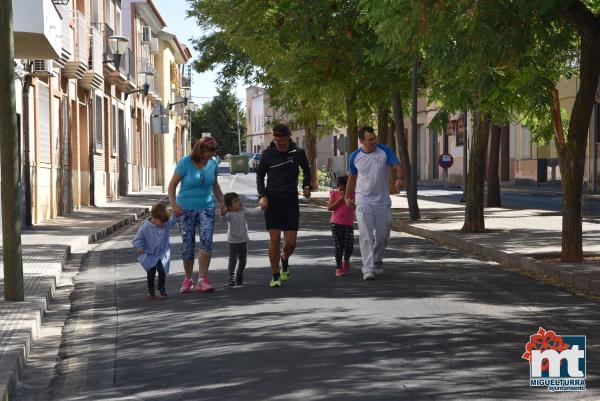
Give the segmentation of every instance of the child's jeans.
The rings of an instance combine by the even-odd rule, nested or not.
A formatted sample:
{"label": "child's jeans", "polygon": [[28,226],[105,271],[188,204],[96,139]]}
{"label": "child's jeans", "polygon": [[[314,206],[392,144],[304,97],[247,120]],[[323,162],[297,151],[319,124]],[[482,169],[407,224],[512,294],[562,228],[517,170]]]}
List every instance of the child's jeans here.
{"label": "child's jeans", "polygon": [[165,290],[165,285],[166,275],[161,261],[159,260],[157,264],[153,267],[147,271],[147,275],[148,289],[153,291],[155,287],[155,276],[158,271],[158,290],[162,292]]}
{"label": "child's jeans", "polygon": [[[247,257],[247,242],[240,243],[229,243],[229,260],[228,269],[230,277],[235,274],[242,275],[246,265]],[[239,259],[239,264],[236,272],[236,266]]]}

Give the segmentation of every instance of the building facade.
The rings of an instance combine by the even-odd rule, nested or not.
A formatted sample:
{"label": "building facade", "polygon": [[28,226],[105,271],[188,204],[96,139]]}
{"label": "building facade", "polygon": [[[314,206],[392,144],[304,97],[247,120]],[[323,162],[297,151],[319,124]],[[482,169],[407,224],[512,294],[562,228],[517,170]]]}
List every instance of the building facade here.
{"label": "building facade", "polygon": [[[173,139],[186,123],[186,110],[180,110],[179,117],[164,136],[154,135],[151,128],[152,113],[157,103],[172,101],[170,93],[164,90],[163,80],[180,82],[184,64],[192,57],[189,51],[180,46],[175,36],[161,37],[166,24],[151,0],[72,0],[68,2],[45,0],[13,1],[14,31],[16,72],[15,83],[20,140],[21,180],[24,224],[36,224],[90,205],[101,206],[131,192],[139,191],[147,187],[162,184],[159,171],[169,171],[174,161],[162,156],[164,142],[170,144],[169,155],[182,154],[185,145]],[[162,61],[165,50],[171,52],[171,62],[180,69],[168,67],[166,77],[155,61]],[[168,164],[164,169],[159,163]]]}

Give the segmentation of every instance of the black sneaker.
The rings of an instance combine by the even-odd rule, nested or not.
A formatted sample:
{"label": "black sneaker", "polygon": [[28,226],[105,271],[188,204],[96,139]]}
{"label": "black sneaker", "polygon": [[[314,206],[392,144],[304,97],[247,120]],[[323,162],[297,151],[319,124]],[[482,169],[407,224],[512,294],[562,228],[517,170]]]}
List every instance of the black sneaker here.
{"label": "black sneaker", "polygon": [[229,287],[235,287],[236,285],[236,281],[235,276],[231,275],[229,279],[228,284]]}
{"label": "black sneaker", "polygon": [[148,289],[148,297],[150,298],[154,298],[156,297],[155,290],[153,287],[152,289]]}
{"label": "black sneaker", "polygon": [[238,274],[237,273],[235,282],[236,286],[242,286],[243,284],[243,276],[242,274]]}

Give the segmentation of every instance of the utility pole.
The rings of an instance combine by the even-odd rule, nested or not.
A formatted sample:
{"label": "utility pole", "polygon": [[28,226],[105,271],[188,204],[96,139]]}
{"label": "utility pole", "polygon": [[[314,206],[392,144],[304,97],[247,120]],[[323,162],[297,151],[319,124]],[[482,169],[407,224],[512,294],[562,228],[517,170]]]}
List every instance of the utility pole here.
{"label": "utility pole", "polygon": [[0,103],[0,148],[1,178],[2,230],[4,277],[4,292],[6,301],[24,301],[24,294],[21,239],[21,229],[19,189],[19,168],[18,147],[19,135],[17,129],[15,97],[14,50],[12,0],[0,0],[0,92],[6,97]]}
{"label": "utility pole", "polygon": [[411,202],[408,203],[414,205],[413,207],[409,207],[410,220],[415,222],[418,218],[416,207],[417,201],[417,168],[418,164],[417,155],[417,105],[418,95],[417,91],[418,71],[418,56],[414,62],[412,76],[412,105],[411,128],[411,155],[410,155],[412,163],[410,184],[411,188]]}

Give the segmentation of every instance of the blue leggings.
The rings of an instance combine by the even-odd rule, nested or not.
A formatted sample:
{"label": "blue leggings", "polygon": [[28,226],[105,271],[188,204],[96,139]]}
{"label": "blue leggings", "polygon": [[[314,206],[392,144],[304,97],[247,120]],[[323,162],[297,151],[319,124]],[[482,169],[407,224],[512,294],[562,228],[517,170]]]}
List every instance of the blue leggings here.
{"label": "blue leggings", "polygon": [[213,248],[213,235],[215,219],[215,209],[213,207],[207,209],[189,210],[185,210],[179,221],[179,226],[183,243],[182,250],[182,259],[187,261],[194,260],[195,246],[195,238],[196,230],[198,230],[200,238],[200,249],[209,253]]}

